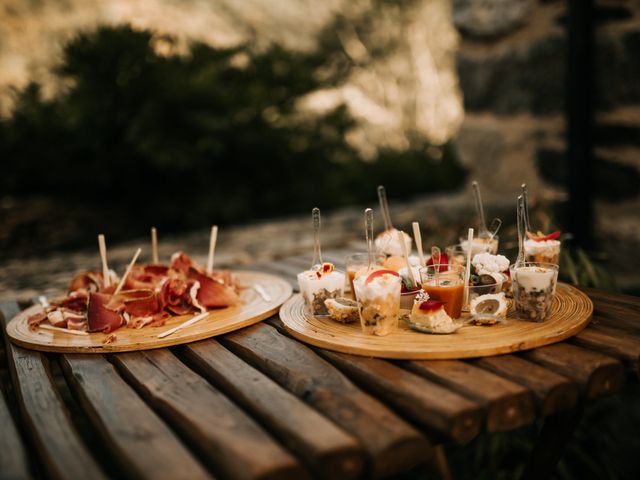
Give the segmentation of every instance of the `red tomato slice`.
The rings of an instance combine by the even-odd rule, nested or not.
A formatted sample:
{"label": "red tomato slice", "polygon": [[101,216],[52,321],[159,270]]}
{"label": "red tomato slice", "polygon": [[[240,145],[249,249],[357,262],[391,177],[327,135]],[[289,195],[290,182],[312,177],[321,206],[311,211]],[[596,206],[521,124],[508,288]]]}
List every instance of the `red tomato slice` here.
{"label": "red tomato slice", "polygon": [[370,274],[369,275],[365,281],[365,284],[369,284],[371,281],[380,276],[386,274],[390,274],[395,276],[397,277],[401,276],[395,271],[386,269],[381,269],[375,271]]}

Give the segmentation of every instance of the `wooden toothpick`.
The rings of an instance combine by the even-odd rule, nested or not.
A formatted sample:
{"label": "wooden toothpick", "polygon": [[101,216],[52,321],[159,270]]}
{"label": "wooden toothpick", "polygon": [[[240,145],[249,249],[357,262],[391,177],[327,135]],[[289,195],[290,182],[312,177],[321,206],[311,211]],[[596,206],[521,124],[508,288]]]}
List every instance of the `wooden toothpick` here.
{"label": "wooden toothpick", "polygon": [[215,249],[217,240],[218,226],[214,224],[211,229],[209,251],[208,258],[206,267],[206,271],[207,275],[211,275],[213,271],[214,259]]}
{"label": "wooden toothpick", "polygon": [[99,234],[98,237],[99,248],[102,265],[103,279],[105,289],[111,285],[110,277],[108,268],[106,248],[105,238],[104,234]]}
{"label": "wooden toothpick", "polygon": [[420,227],[418,222],[413,222],[412,224],[414,236],[419,257],[420,264],[423,268],[427,265],[424,257],[423,250],[421,235]]}
{"label": "wooden toothpick", "polygon": [[138,248],[132,259],[118,285],[115,291],[114,290],[114,295],[116,295],[120,292],[123,287],[128,276],[132,268],[141,252],[141,248]]}
{"label": "wooden toothpick", "polygon": [[160,264],[159,263],[158,250],[157,235],[157,231],[155,227],[151,227],[151,239],[152,257],[152,261],[154,265]]}

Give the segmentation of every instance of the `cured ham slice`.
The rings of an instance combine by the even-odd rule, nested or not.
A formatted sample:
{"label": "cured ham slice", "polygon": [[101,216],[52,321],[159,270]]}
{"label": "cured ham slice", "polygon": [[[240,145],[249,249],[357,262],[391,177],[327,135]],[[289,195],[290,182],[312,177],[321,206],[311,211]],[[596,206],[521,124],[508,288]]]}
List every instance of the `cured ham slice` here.
{"label": "cured ham slice", "polygon": [[88,308],[88,332],[101,332],[108,333],[118,328],[123,325],[124,320],[121,314],[115,311],[108,309],[106,306],[111,298],[111,295],[96,292],[92,292],[89,297]]}
{"label": "cured ham slice", "polygon": [[51,301],[51,305],[68,309],[79,313],[83,313],[87,311],[87,307],[89,296],[88,291],[75,291],[71,293],[66,297],[60,300],[55,301]]}
{"label": "cured ham slice", "polygon": [[158,300],[154,291],[149,289],[135,290],[124,291],[112,297],[106,306],[108,309],[120,312],[125,312],[131,317],[144,317],[156,314],[159,310]]}
{"label": "cured ham slice", "polygon": [[29,327],[33,329],[46,320],[47,320],[47,314],[45,311],[41,311],[37,313],[28,318],[27,322]]}
{"label": "cured ham slice", "polygon": [[155,290],[161,283],[168,274],[170,268],[160,265],[154,265],[140,266],[136,265],[132,269],[125,282],[125,290],[137,290],[146,289]]}
{"label": "cured ham slice", "polygon": [[206,308],[218,308],[232,306],[238,304],[240,300],[234,289],[192,269],[189,274],[191,279],[198,281],[200,284],[196,297],[199,304]]}
{"label": "cured ham slice", "polygon": [[47,318],[50,324],[56,327],[61,328],[66,328],[67,322],[65,319],[61,310],[53,310],[47,313]]}
{"label": "cured ham slice", "polygon": [[168,278],[163,284],[159,293],[159,304],[161,308],[169,311],[177,315],[184,315],[195,311],[195,307],[190,303],[190,292],[191,284],[182,278],[175,277],[173,278]]}
{"label": "cured ham slice", "polygon": [[184,252],[180,251],[173,254],[171,260],[170,269],[183,274],[187,275],[190,269],[193,265],[192,261]]}

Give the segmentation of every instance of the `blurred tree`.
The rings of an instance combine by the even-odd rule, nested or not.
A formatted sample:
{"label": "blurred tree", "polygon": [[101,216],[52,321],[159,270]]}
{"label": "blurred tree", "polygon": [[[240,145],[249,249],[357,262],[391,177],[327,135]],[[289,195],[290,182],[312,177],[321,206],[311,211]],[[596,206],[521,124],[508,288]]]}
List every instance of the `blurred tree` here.
{"label": "blurred tree", "polygon": [[302,116],[295,110],[296,100],[317,88],[341,84],[351,67],[328,29],[316,53],[293,53],[276,46],[256,54],[250,48],[216,49],[199,43],[193,44],[188,55],[161,55],[153,47],[158,38],[150,31],[138,31],[125,26],[81,34],[67,45],[58,73],[69,85],[65,92],[50,100],[44,100],[36,83],[17,93],[17,105],[12,117],[0,121],[0,158],[4,158],[0,189],[14,195],[41,194],[71,202],[81,202],[98,212],[107,205],[140,223],[159,225],[167,230],[198,226],[213,221],[227,223],[308,210],[313,205],[332,207],[375,198],[375,185],[385,183],[395,192],[406,195],[452,188],[462,183],[464,174],[447,147],[441,160],[428,157],[428,144],[418,137],[407,152],[383,151],[375,162],[363,162],[344,139],[354,122],[343,105],[321,116]]}

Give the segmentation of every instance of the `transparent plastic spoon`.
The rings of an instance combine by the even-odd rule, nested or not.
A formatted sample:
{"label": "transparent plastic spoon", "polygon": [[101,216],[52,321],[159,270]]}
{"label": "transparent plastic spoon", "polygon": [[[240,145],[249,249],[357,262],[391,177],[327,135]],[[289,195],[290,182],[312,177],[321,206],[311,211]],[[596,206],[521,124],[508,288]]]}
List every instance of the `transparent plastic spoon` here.
{"label": "transparent plastic spoon", "polygon": [[377,189],[381,210],[383,217],[385,227],[385,231],[392,229],[393,227],[390,216],[389,209],[385,187],[380,184]]}
{"label": "transparent plastic spoon", "polygon": [[520,194],[517,198],[517,219],[518,241],[518,255],[515,264],[516,269],[521,266],[525,263],[524,240],[525,235],[524,214],[524,203],[523,196]]}
{"label": "transparent plastic spoon", "polygon": [[489,234],[486,223],[485,215],[479,185],[477,181],[473,181],[472,184],[473,191],[476,205],[476,209],[479,217],[480,222],[479,237],[482,238],[486,238]]}
{"label": "transparent plastic spoon", "polygon": [[435,275],[435,283],[437,287],[439,284],[439,280],[438,280],[440,268],[439,268],[441,256],[441,252],[439,248],[437,246],[433,246],[431,250],[431,254],[432,264],[433,265],[435,269],[434,273]]}
{"label": "transparent plastic spoon", "polygon": [[525,231],[531,231],[529,215],[528,192],[526,182],[521,185],[522,190],[522,194],[524,206],[524,223]]}
{"label": "transparent plastic spoon", "polygon": [[365,234],[367,246],[368,258],[368,265],[367,272],[371,271],[373,263],[373,211],[370,207],[365,210]]}
{"label": "transparent plastic spoon", "polygon": [[322,261],[320,243],[320,234],[321,220],[320,209],[316,207],[312,211],[312,218],[314,238],[314,251],[311,269],[316,271],[322,267]]}
{"label": "transparent plastic spoon", "polygon": [[501,227],[502,223],[501,219],[498,218],[494,218],[491,222],[491,223],[489,227],[489,235],[492,240],[497,234]]}

